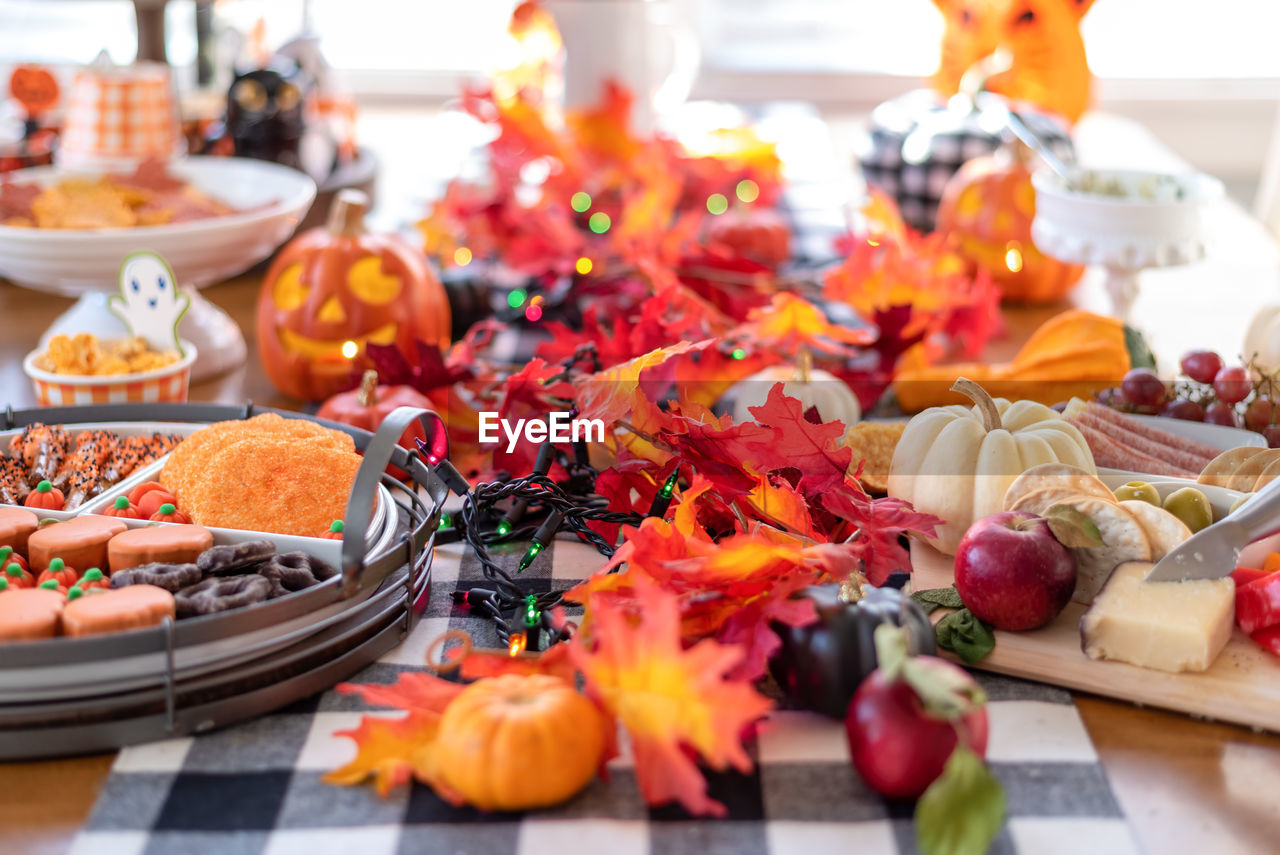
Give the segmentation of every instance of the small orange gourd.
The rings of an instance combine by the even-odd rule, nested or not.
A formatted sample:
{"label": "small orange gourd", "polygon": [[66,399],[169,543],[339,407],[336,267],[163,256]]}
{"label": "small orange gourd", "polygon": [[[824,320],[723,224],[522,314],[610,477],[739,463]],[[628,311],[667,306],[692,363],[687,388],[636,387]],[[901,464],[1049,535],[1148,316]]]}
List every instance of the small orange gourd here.
{"label": "small orange gourd", "polygon": [[465,688],[447,707],[441,719],[436,752],[442,781],[471,805],[484,810],[527,810],[562,803],[587,785],[598,770],[606,745],[606,720],[594,704],[561,679],[545,675],[506,675],[481,680]]}
{"label": "small orange gourd", "polygon": [[1071,310],[1052,317],[1035,331],[1012,361],[1004,363],[958,363],[935,365],[912,364],[906,356],[900,364],[893,385],[901,408],[907,412],[917,412],[930,407],[966,403],[966,399],[949,389],[958,377],[966,377],[981,385],[992,397],[1036,401],[1048,406],[1075,396],[1089,397],[1101,389],[1117,385],[1131,366],[1124,325],[1120,320],[1080,310]]}

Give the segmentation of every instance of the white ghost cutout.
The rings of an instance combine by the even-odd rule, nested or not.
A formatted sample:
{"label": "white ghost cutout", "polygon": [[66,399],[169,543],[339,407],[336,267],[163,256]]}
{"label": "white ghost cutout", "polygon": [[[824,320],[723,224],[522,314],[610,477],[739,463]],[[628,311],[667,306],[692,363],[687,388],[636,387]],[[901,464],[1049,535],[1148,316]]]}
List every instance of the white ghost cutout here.
{"label": "white ghost cutout", "polygon": [[189,306],[190,298],[185,294],[179,293],[173,272],[163,258],[153,252],[135,252],[126,257],[120,268],[119,281],[121,296],[112,296],[109,300],[109,309],[124,322],[134,336],[144,338],[153,348],[181,350],[177,334],[177,324]]}

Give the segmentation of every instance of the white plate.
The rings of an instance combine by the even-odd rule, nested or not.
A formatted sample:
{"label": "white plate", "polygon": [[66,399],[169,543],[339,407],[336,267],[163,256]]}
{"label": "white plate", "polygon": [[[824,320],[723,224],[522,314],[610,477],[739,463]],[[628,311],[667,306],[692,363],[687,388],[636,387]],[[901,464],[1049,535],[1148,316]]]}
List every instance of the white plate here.
{"label": "white plate", "polygon": [[[1260,434],[1252,431],[1224,426],[1155,416],[1129,415],[1135,420],[1173,435],[1204,443],[1222,451],[1237,447],[1248,446],[1266,448],[1266,439]],[[1132,480],[1154,481],[1184,481],[1169,476],[1126,470],[1098,467],[1098,475],[1106,481],[1113,477],[1120,478],[1120,483]],[[1186,480],[1182,485],[1194,484],[1194,480]]]}
{"label": "white plate", "polygon": [[[255,209],[225,216],[168,225],[84,230],[19,228],[0,225],[0,275],[29,288],[68,295],[115,290],[119,266],[125,255],[142,248],[156,252],[168,260],[180,285],[198,288],[236,275],[269,255],[292,234],[314,200],[316,188],[311,178],[296,170],[273,163],[245,158],[189,157],[170,165],[171,172],[205,193],[238,209]],[[7,179],[18,184],[52,184],[72,174],[53,166],[11,172]]]}

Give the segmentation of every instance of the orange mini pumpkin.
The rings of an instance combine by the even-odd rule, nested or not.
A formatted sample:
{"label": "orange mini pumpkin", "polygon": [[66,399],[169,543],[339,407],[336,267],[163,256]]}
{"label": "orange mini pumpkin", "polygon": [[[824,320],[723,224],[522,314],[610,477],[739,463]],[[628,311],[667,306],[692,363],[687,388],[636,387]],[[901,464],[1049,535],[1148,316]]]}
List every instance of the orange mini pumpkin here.
{"label": "orange mini pumpkin", "polygon": [[4,577],[8,589],[33,588],[36,584],[34,576],[23,566],[14,561],[10,561],[4,568]]}
{"label": "orange mini pumpkin", "polygon": [[1041,253],[1031,240],[1031,228],[1035,213],[1035,195],[1027,159],[1029,152],[1021,143],[1001,149],[989,157],[980,157],[967,162],[945,186],[938,212],[938,231],[950,234],[957,243],[960,253],[973,264],[988,271],[1007,300],[1032,303],[1052,302],[1064,298],[1081,277],[1084,267],[1064,263]]}
{"label": "orange mini pumpkin", "polygon": [[111,508],[101,511],[104,516],[133,519],[140,519],[141,515],[138,508],[129,501],[128,497],[123,495],[117,497],[114,501]]}
{"label": "orange mini pumpkin", "polygon": [[149,521],[174,523],[183,524],[191,524],[191,519],[187,514],[178,510],[173,504],[165,503],[160,506],[157,511],[148,518]]}
{"label": "orange mini pumpkin", "polygon": [[466,687],[447,707],[440,721],[436,752],[442,782],[457,792],[467,803],[484,810],[524,810],[555,805],[568,799],[586,786],[598,770],[606,745],[606,720],[594,704],[561,679],[545,675],[506,675],[481,680]]}
{"label": "orange mini pumpkin", "polygon": [[16,563],[24,570],[28,569],[27,561],[10,546],[0,546],[0,572],[10,563]]}
{"label": "orange mini pumpkin", "polygon": [[47,112],[57,105],[60,90],[56,78],[48,69],[42,66],[29,64],[15,66],[9,80],[10,93],[31,117]]}
{"label": "orange mini pumpkin", "polygon": [[344,540],[344,522],[341,520],[334,520],[326,531],[318,536],[325,539]]}
{"label": "orange mini pumpkin", "polygon": [[42,572],[36,580],[36,585],[40,586],[52,580],[61,588],[70,588],[79,580],[79,574],[74,568],[67,566],[62,558],[53,558],[46,569]]}
{"label": "orange mini pumpkin", "polygon": [[305,400],[322,400],[350,386],[351,374],[367,344],[396,345],[408,356],[415,352],[415,340],[446,346],[450,337],[450,312],[447,294],[421,254],[397,234],[370,234],[362,223],[369,199],[357,190],[341,191],[331,207],[327,226],[305,232],[283,248],[267,272],[258,300],[257,325],[259,355],[268,377],[283,393]]}

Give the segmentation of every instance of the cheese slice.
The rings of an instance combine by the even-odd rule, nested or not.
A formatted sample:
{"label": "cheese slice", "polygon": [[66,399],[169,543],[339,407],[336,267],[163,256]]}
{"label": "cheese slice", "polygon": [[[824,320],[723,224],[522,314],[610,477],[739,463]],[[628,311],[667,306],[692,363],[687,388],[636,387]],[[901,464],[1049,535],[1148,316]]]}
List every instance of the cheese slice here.
{"label": "cheese slice", "polygon": [[1234,617],[1234,583],[1230,578],[1176,582],[1143,582],[1153,564],[1134,560],[1117,567],[1081,619],[1082,647],[1091,659],[1107,659],[1170,672],[1205,671],[1230,639]]}

